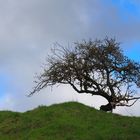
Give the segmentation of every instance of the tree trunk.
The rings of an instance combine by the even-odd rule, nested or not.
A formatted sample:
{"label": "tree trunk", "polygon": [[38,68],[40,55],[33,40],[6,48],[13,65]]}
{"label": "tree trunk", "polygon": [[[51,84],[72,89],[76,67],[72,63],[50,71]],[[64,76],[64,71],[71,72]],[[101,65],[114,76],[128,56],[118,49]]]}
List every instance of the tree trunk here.
{"label": "tree trunk", "polygon": [[101,105],[100,110],[107,112],[108,111],[112,112],[113,108],[111,104],[112,103],[109,103],[105,105]]}

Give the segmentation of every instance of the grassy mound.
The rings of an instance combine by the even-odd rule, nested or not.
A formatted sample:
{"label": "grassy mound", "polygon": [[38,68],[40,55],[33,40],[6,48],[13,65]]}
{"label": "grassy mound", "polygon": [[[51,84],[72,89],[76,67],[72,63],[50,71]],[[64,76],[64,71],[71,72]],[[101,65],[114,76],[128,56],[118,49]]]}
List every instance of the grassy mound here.
{"label": "grassy mound", "polygon": [[140,117],[126,117],[114,114],[98,111],[93,108],[84,105],[79,103],[73,102],[69,102],[67,103],[58,104],[47,107],[42,106],[35,109],[31,111],[28,111],[24,113],[20,113],[7,111],[0,111],[0,140],[140,140]]}

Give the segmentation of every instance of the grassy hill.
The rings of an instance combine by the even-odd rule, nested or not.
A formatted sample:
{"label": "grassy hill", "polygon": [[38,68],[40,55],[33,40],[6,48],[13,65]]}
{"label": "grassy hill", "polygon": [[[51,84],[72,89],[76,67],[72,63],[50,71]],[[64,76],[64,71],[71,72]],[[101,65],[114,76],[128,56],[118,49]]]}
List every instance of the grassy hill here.
{"label": "grassy hill", "polygon": [[79,103],[73,102],[68,102],[70,103],[65,103],[53,105],[48,107],[42,106],[35,109],[31,111],[28,111],[24,113],[20,113],[7,111],[0,111],[0,140],[140,140],[140,118],[136,117],[126,117],[114,114],[98,111],[93,108],[84,105]]}

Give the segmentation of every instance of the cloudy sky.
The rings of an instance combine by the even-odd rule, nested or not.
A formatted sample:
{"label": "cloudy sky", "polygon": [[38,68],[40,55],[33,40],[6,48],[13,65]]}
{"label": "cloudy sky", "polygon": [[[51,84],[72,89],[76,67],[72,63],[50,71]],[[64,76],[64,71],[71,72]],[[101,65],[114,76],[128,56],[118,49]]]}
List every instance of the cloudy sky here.
{"label": "cloudy sky", "polygon": [[[41,72],[41,67],[44,62],[46,57],[54,43],[57,42],[65,46],[65,45],[72,44],[77,41],[81,41],[83,39],[93,39],[97,38],[102,39],[107,36],[110,37],[114,37],[120,42],[122,42],[121,46],[125,54],[136,61],[140,61],[140,4],[139,0],[0,0],[0,110],[13,110],[22,112],[36,107],[39,105],[47,105],[67,101],[78,101],[97,108],[102,104],[107,102],[100,97],[95,97],[88,95],[79,95],[68,86],[61,86],[53,88],[46,88],[39,93],[29,98],[27,96],[32,89],[35,74]],[[115,112],[125,115],[135,115],[140,116],[140,100],[132,108],[118,108]]]}

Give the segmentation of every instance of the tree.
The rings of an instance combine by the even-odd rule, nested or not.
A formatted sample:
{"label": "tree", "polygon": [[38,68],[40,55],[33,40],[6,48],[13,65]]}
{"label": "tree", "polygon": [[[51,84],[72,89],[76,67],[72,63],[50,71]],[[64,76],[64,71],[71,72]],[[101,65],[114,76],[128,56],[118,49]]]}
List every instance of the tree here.
{"label": "tree", "polygon": [[128,57],[124,56],[123,52],[120,47],[120,43],[117,43],[115,39],[110,39],[106,38],[103,40],[94,40],[96,41],[89,40],[88,42],[84,41],[81,43],[75,43],[75,47],[73,48],[64,47],[58,44],[56,46],[52,51],[53,55],[48,57],[47,62],[47,68],[44,68],[43,73],[38,76],[38,80],[36,81],[36,85],[33,90],[30,94],[31,95],[35,93],[48,86],[52,86],[58,84],[70,84],[73,89],[79,93],[85,93],[93,95],[98,95],[104,97],[108,101],[108,105],[103,105],[99,108],[104,111],[112,111],[117,106],[132,106],[140,97],[137,97],[136,94],[137,91],[140,86],[140,64],[129,59]]}

